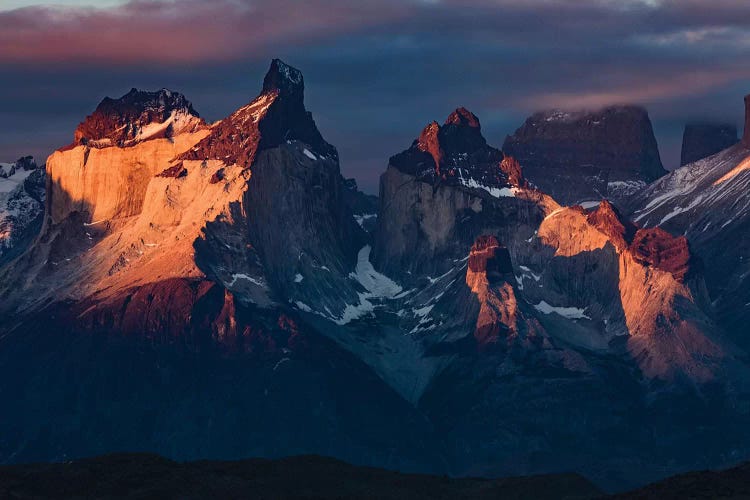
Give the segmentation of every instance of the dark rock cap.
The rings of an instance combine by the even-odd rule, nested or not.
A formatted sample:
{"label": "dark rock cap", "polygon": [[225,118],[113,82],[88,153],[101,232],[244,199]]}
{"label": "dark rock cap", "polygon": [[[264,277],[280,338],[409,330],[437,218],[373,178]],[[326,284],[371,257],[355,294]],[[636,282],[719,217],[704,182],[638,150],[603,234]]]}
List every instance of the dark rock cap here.
{"label": "dark rock cap", "polygon": [[687,239],[683,236],[677,237],[658,227],[653,228],[638,229],[629,248],[636,260],[646,265],[669,272],[679,281],[683,281],[694,263],[692,258]]}
{"label": "dark rock cap", "polygon": [[285,63],[279,59],[273,59],[269,69],[264,79],[262,93],[278,91],[280,95],[297,100],[303,101],[304,97],[304,79],[301,71]]}
{"label": "dark rock cap", "polygon": [[93,113],[77,126],[74,137],[74,145],[86,144],[90,141],[108,138],[117,143],[135,138],[140,128],[151,123],[161,123],[167,120],[173,111],[181,111],[199,119],[199,115],[184,95],[165,88],[154,92],[144,91],[132,88],[128,93],[117,99],[106,97],[102,100]]}
{"label": "dark rock cap", "polygon": [[577,112],[549,111],[532,114],[504,143],[502,150],[517,159],[523,167],[526,178],[561,203],[568,204],[614,196],[617,187],[630,181],[649,183],[667,173],[662,164],[652,125],[646,109],[636,106],[625,105],[608,107],[594,112],[585,111]]}
{"label": "dark rock cap", "polygon": [[482,134],[479,119],[467,109],[460,107],[451,113],[442,126],[436,120],[428,124],[408,149],[390,158],[390,164],[403,172],[425,179],[441,179],[448,182],[457,181],[461,177],[470,177],[488,186],[507,185],[507,179],[495,179],[498,175],[502,177],[503,172],[499,165],[504,156],[501,151],[488,145]]}
{"label": "dark rock cap", "polygon": [[179,156],[178,159],[189,160],[219,159],[228,164],[236,163],[248,168],[253,164],[256,154],[260,151],[274,148],[288,141],[299,141],[307,145],[317,154],[337,160],[338,155],[334,147],[325,141],[318,130],[310,112],[305,109],[304,100],[304,84],[301,72],[278,59],[273,59],[265,77],[261,94],[249,104],[242,107],[213,127],[211,133],[193,148]]}

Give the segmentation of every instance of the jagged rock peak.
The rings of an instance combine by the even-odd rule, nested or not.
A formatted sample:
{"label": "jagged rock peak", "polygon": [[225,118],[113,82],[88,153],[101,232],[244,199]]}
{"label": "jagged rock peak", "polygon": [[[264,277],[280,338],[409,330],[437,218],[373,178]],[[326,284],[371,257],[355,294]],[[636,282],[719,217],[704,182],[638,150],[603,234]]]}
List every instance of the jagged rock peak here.
{"label": "jagged rock peak", "polygon": [[439,132],[439,137],[442,148],[450,155],[458,155],[466,153],[471,153],[487,146],[487,143],[481,132],[481,128],[479,120],[474,114],[462,107],[455,110],[447,119]]}
{"label": "jagged rock peak", "polygon": [[455,125],[466,126],[480,129],[481,127],[478,117],[464,107],[459,107],[449,115],[445,122],[445,125]]}
{"label": "jagged rock peak", "polygon": [[338,156],[335,148],[324,140],[317,128],[311,113],[306,110],[304,104],[304,84],[301,72],[277,59],[274,59],[266,76],[261,94],[252,101],[239,109],[213,127],[211,133],[191,150],[182,155],[179,159],[190,160],[218,159],[228,164],[239,164],[249,169],[259,151],[274,148],[286,142],[299,141],[308,146],[316,158],[323,157],[337,160]]}
{"label": "jagged rock peak", "polygon": [[482,134],[479,119],[472,113],[464,108],[459,108],[450,114],[442,126],[436,120],[428,124],[408,149],[390,159],[390,164],[401,171],[424,180],[438,180],[459,183],[464,183],[472,179],[485,186],[505,186],[507,179],[497,179],[498,175],[504,177],[498,166],[504,157],[501,151],[488,145]]}
{"label": "jagged rock peak", "polygon": [[683,137],[681,153],[681,166],[698,161],[722,151],[734,145],[738,142],[738,134],[737,127],[732,124],[711,123],[704,122],[700,123],[690,123],[685,126]]}
{"label": "jagged rock peak", "polygon": [[618,209],[611,203],[607,200],[602,200],[596,209],[587,214],[587,220],[595,227],[610,238],[613,242],[618,250],[622,251],[632,242],[638,228],[632,222],[622,215]]}
{"label": "jagged rock peak", "polygon": [[524,177],[522,168],[519,162],[511,156],[504,155],[504,157],[499,166],[501,171],[504,173],[507,178],[509,184],[514,187],[523,188],[529,188],[529,183]]}
{"label": "jagged rock peak", "polygon": [[[105,97],[90,116],[78,125],[74,135],[74,145],[88,145],[93,147],[124,146],[136,141],[160,137],[168,137],[187,128],[193,129],[204,124],[199,115],[184,95],[164,88],[155,92],[144,91],[133,88],[125,95],[116,99]],[[155,126],[153,131],[145,128],[152,124],[164,124],[163,129]]]}
{"label": "jagged rock peak", "polygon": [[279,59],[273,59],[269,69],[264,79],[262,93],[278,91],[280,95],[293,97],[303,101],[304,95],[304,80],[301,71],[293,67],[288,65]]}
{"label": "jagged rock peak", "polygon": [[743,137],[742,141],[744,146],[750,148],[750,94],[744,97],[745,107],[745,120]]}

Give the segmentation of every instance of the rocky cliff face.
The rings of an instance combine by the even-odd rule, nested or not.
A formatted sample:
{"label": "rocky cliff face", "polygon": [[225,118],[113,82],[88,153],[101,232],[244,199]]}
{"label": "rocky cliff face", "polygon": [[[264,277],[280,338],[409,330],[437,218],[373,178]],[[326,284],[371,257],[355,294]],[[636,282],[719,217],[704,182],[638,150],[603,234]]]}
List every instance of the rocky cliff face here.
{"label": "rocky cliff face", "polygon": [[[474,220],[480,225],[495,218],[497,227],[510,218],[515,222],[531,225],[543,216],[543,207],[558,206],[541,192],[530,190],[517,162],[497,149],[489,146],[481,133],[480,123],[476,116],[461,107],[448,117],[442,127],[435,122],[428,125],[409,149],[392,157],[385,173],[381,176],[379,197],[381,201],[374,258],[380,267],[390,273],[416,272],[438,275],[446,271],[446,262],[441,257],[450,254],[465,253],[467,237],[473,240],[471,232],[464,229],[471,226]],[[497,214],[492,218],[485,210]],[[498,200],[492,203],[484,200]]]}
{"label": "rocky cliff face", "polygon": [[[442,127],[431,124],[407,151],[393,157],[381,179],[380,206],[375,248],[376,267],[398,281],[406,291],[383,304],[377,317],[384,322],[396,322],[400,331],[408,331],[421,352],[421,368],[408,380],[380,374],[423,410],[456,447],[447,445],[447,452],[455,466],[471,474],[527,470],[535,464],[555,462],[561,458],[591,470],[591,457],[607,468],[616,461],[601,447],[630,447],[622,438],[634,428],[650,428],[656,432],[687,436],[692,424],[661,406],[658,386],[667,383],[673,396],[688,406],[698,408],[690,384],[714,384],[737,366],[732,346],[725,342],[712,321],[699,261],[692,254],[686,240],[658,230],[641,230],[606,200],[593,208],[562,207],[544,193],[516,182],[495,162],[517,163],[498,152],[489,164],[474,148],[496,151],[472,134],[452,146],[424,147],[426,135],[440,138]],[[653,427],[638,415],[649,407],[669,420],[671,429]],[[445,157],[467,158],[453,176]],[[580,456],[565,446],[572,433],[580,447]],[[517,468],[499,468],[498,463],[511,455]],[[402,348],[385,356],[398,360],[409,350]],[[641,410],[623,417],[636,400]],[[565,429],[566,436],[549,433],[552,428]],[[645,447],[646,435],[634,438]],[[439,163],[430,151],[441,151]]]}
{"label": "rocky cliff face", "polygon": [[523,167],[526,177],[533,183],[561,203],[568,204],[601,199],[621,200],[666,173],[661,162],[651,123],[647,113],[644,109],[632,106],[608,107],[598,112],[576,112],[572,113],[557,111],[535,113],[512,135],[506,138],[502,150],[517,159]]}
{"label": "rocky cliff face", "polygon": [[[273,303],[322,302],[339,318],[347,304],[357,300],[357,286],[347,276],[366,237],[345,206],[336,150],[322,139],[303,103],[304,85],[300,72],[278,61],[273,61],[260,96],[211,128],[204,125],[185,98],[168,90],[155,93],[132,91],[118,100],[106,99],[76,132],[92,127],[105,135],[88,133],[87,143],[57,151],[48,159],[47,217],[41,243],[24,259],[34,282],[27,285],[54,300],[117,297],[130,288],[167,279],[211,280],[223,284],[244,303],[266,307]],[[151,129],[176,112],[189,114],[195,126],[173,129],[170,136],[135,134],[133,142],[101,143],[110,130],[120,130],[126,121],[133,130]],[[29,296],[19,296],[13,307],[31,307]],[[275,237],[279,227],[285,227],[285,239]]]}
{"label": "rocky cliff face", "polygon": [[628,202],[628,208],[637,222],[647,227],[659,226],[676,234],[682,234],[688,239],[693,249],[706,265],[706,280],[710,297],[716,308],[719,320],[735,341],[744,346],[748,345],[744,326],[750,318],[750,282],[747,278],[750,273],[747,260],[748,240],[743,236],[750,225],[750,206],[747,195],[750,184],[750,148],[739,143],[715,155],[684,166],[652,184]]}
{"label": "rocky cliff face", "polygon": [[686,125],[684,130],[681,155],[681,161],[680,166],[684,166],[720,152],[738,143],[737,130],[736,126],[728,124],[693,123]]}
{"label": "rocky cliff face", "polygon": [[[264,456],[316,453],[399,469],[475,475],[522,474],[576,468],[608,484],[620,484],[617,474],[625,465],[639,470],[631,478],[702,464],[717,464],[730,451],[748,449],[741,353],[721,337],[711,317],[701,266],[688,241],[657,228],[636,226],[610,202],[565,207],[527,181],[522,163],[486,143],[477,116],[460,107],[441,124],[430,123],[407,150],[392,157],[381,181],[375,229],[371,236],[362,229],[372,203],[341,177],[336,149],[324,140],[304,104],[304,81],[300,72],[274,59],[257,98],[210,127],[176,93],[132,93],[102,105],[76,142],[49,157],[44,224],[36,241],[10,265],[0,268],[0,379],[19,382],[0,385],[0,401],[15,402],[0,420],[0,461],[34,461],[137,447],[178,458]],[[191,127],[173,127],[168,134],[142,134],[165,124],[177,111],[190,116]]]}
{"label": "rocky cliff face", "polygon": [[21,254],[31,242],[40,229],[43,217],[45,198],[45,168],[38,167],[32,156],[23,157],[12,163],[0,163],[0,265]]}
{"label": "rocky cliff face", "polygon": [[[76,142],[49,157],[45,221],[38,241],[11,266],[2,267],[0,314],[4,342],[0,355],[3,377],[13,373],[26,383],[0,388],[0,400],[18,402],[4,420],[0,461],[25,461],[95,453],[125,447],[158,450],[176,457],[279,455],[316,452],[371,464],[391,463],[393,468],[423,470],[443,467],[429,458],[429,427],[422,416],[346,349],[326,338],[325,332],[368,312],[370,291],[352,274],[367,237],[347,208],[336,150],[323,140],[303,102],[304,84],[300,72],[275,59],[257,99],[210,127],[203,123],[186,100],[174,92],[131,92],[119,99],[106,99],[76,132]],[[301,317],[308,312],[328,327],[322,333]],[[41,397],[41,413],[23,394]],[[43,429],[67,429],[45,436]],[[116,416],[101,420],[100,411]]]}

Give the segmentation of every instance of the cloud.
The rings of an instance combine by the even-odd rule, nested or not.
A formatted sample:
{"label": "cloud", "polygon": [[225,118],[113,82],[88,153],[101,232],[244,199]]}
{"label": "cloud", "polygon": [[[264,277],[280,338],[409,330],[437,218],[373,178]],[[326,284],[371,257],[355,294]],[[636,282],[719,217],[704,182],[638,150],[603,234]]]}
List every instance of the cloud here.
{"label": "cloud", "polygon": [[711,39],[733,53],[747,48],[747,31],[750,26],[750,6],[743,0],[713,0],[708,8],[703,0],[453,0],[164,0],[132,0],[123,5],[111,8],[59,7],[38,6],[0,12],[0,64],[81,63],[141,65],[146,64],[195,64],[232,61],[264,54],[274,49],[312,43],[321,43],[352,34],[375,34],[424,39],[443,37],[446,46],[450,47],[451,37],[468,38],[480,43],[528,52],[538,48],[552,53],[577,49],[581,54],[628,43],[655,51],[666,50],[683,42],[694,43]]}
{"label": "cloud", "polygon": [[674,100],[702,93],[738,80],[750,78],[750,67],[725,71],[686,71],[681,74],[671,74],[658,78],[641,76],[635,81],[624,83],[605,89],[585,89],[569,92],[554,92],[530,95],[521,104],[528,109],[555,108],[571,110],[586,109],[596,109],[615,104],[646,104],[666,100]]}
{"label": "cloud", "polygon": [[397,1],[351,3],[345,0],[332,1],[310,0],[303,2],[292,0],[267,0],[249,1],[227,0],[133,0],[124,5],[109,9],[65,7],[31,7],[0,13],[0,63],[93,63],[130,64],[165,63],[172,64],[226,61],[259,54],[277,45],[327,38],[399,17],[404,12]]}
{"label": "cloud", "polygon": [[307,0],[132,0],[121,7],[100,9],[34,7],[0,13],[0,72],[9,76],[0,79],[0,123],[13,124],[0,141],[0,161],[33,151],[49,151],[69,141],[74,127],[106,95],[118,97],[134,86],[150,89],[166,86],[185,93],[207,119],[219,119],[255,96],[270,57],[281,57],[305,72],[308,104],[326,138],[340,149],[344,173],[357,176],[372,191],[388,157],[408,145],[430,119],[442,120],[455,106],[467,106],[481,118],[488,140],[496,146],[532,112],[544,108],[592,108],[622,102],[647,104],[662,144],[671,148],[662,157],[677,162],[682,123],[694,118],[741,122],[741,97],[750,90],[746,63],[750,50],[750,4],[744,0]]}

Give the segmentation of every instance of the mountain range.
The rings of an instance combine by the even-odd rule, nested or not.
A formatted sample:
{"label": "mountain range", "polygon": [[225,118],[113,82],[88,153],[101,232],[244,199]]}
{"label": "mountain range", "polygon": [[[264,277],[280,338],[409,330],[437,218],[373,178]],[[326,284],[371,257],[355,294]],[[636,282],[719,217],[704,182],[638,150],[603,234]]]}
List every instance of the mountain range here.
{"label": "mountain range", "polygon": [[29,158],[2,167],[0,185],[0,398],[8,407],[0,417],[0,463],[63,460],[117,451],[151,451],[179,460],[273,457],[312,453],[401,471],[484,477],[577,471],[608,490],[624,489],[685,470],[730,465],[750,456],[748,344],[744,334],[750,299],[747,226],[750,138],[668,173],[663,167],[647,112],[636,106],[611,107],[595,112],[533,114],[499,149],[487,143],[477,115],[460,106],[441,123],[415,124],[415,141],[386,161],[377,198],[362,193],[341,174],[337,149],[324,139],[304,101],[302,72],[275,58],[257,96],[221,121],[206,123],[183,94],[164,89],[152,93],[135,89],[118,99],[106,98],[75,130],[72,143],[53,152],[42,170]]}

